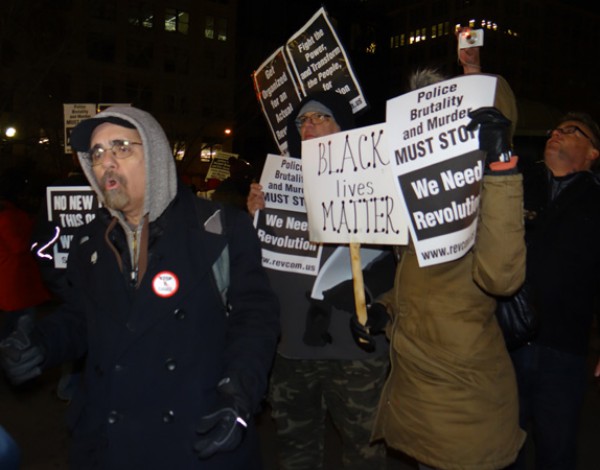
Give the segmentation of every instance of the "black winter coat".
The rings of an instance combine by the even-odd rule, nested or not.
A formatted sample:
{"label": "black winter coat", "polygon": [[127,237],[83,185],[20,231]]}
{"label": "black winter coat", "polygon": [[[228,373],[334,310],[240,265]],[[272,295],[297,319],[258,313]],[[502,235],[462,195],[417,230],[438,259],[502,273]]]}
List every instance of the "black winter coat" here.
{"label": "black winter coat", "polygon": [[[203,223],[217,208],[213,203],[195,198],[189,191],[180,189],[178,196],[157,221],[151,224],[148,269],[138,289],[131,286],[127,267],[131,265],[123,231],[118,224],[108,236],[123,260],[123,272],[119,269],[118,258],[104,238],[108,223],[107,213],[81,229],[73,242],[69,256],[68,275],[73,286],[69,302],[38,327],[48,351],[47,367],[87,355],[83,382],[70,407],[68,419],[72,432],[72,468],[101,469],[235,469],[260,468],[256,431],[252,422],[240,448],[233,452],[220,454],[206,460],[198,460],[192,449],[198,419],[215,409],[218,397],[216,385],[225,376],[235,377],[242,386],[244,396],[251,408],[256,409],[266,389],[268,373],[274,353],[279,329],[277,302],[261,266],[260,247],[254,230],[247,215],[237,211],[227,212],[227,229],[231,266],[228,298],[231,308],[228,316],[217,291],[210,267],[226,244],[226,237],[204,231]],[[178,282],[177,290],[169,297],[157,296],[153,283],[159,273],[172,273]]]}
{"label": "black winter coat", "polygon": [[538,185],[534,185],[535,178],[526,187],[526,207],[530,216],[526,226],[527,250],[527,274],[541,318],[540,330],[536,339],[537,343],[565,352],[582,355],[587,355],[595,299],[600,291],[600,186],[595,174],[583,172],[557,180],[558,184],[565,184],[564,188],[551,202],[549,182],[545,169],[539,169],[537,176]]}

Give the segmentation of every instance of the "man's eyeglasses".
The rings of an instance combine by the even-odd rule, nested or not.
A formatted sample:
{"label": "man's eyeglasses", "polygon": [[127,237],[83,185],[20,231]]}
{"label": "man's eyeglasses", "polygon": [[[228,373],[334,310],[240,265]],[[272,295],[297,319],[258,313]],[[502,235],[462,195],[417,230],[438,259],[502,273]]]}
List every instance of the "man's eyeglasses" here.
{"label": "man's eyeglasses", "polygon": [[575,125],[570,125],[563,127],[558,127],[547,131],[547,137],[551,137],[554,131],[556,131],[564,135],[568,135],[577,132],[589,140],[594,146],[594,143],[590,136],[589,136],[579,127]]}
{"label": "man's eyeglasses", "polygon": [[321,125],[324,121],[332,118],[332,116],[326,114],[318,113],[312,113],[314,114],[300,116],[295,120],[295,124],[299,130],[303,125],[309,121],[314,125]]}
{"label": "man's eyeglasses", "polygon": [[133,153],[133,145],[144,145],[139,142],[134,142],[127,140],[118,140],[114,140],[110,142],[110,147],[106,149],[100,145],[97,145],[90,149],[88,153],[90,162],[92,166],[96,166],[101,163],[104,155],[107,150],[111,151],[115,158],[121,160],[130,157]]}

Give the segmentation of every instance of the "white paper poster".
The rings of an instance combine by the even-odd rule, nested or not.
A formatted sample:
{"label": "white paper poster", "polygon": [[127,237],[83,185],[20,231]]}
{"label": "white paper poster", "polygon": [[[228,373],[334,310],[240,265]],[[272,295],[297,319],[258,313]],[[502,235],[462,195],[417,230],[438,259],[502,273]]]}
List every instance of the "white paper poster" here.
{"label": "white paper poster", "polygon": [[416,248],[420,266],[427,266],[461,258],[474,244],[484,166],[484,153],[479,151],[478,132],[466,130],[466,125],[470,122],[469,111],[494,104],[497,81],[496,77],[483,75],[466,75],[416,90],[388,101],[386,120],[388,136],[389,156],[399,192],[409,221],[410,234]]}
{"label": "white paper poster", "polygon": [[322,246],[309,241],[307,216],[304,204],[304,196],[301,160],[272,155],[267,156],[260,182],[264,190],[266,208],[256,212],[254,222],[262,247],[262,263],[264,268],[316,276],[319,269],[322,250]]}
{"label": "white paper poster", "polygon": [[407,223],[401,199],[397,190],[390,159],[385,124],[378,124],[308,140],[302,142],[302,162],[307,210],[309,217],[310,239],[315,242],[401,245],[407,243],[408,237]]}

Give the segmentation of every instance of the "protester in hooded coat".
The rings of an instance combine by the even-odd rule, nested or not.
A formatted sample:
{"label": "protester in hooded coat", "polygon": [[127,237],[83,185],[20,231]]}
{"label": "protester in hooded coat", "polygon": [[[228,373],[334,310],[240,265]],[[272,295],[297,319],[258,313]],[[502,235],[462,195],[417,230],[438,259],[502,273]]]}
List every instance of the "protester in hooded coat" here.
{"label": "protester in hooded coat", "polygon": [[[475,246],[460,259],[426,267],[419,267],[414,244],[405,247],[396,272],[394,289],[378,300],[386,306],[391,319],[385,332],[390,339],[391,373],[382,393],[373,435],[374,440],[384,438],[387,445],[400,450],[432,468],[448,470],[490,470],[503,468],[513,462],[525,439],[518,420],[518,397],[515,375],[501,332],[494,315],[496,303],[494,296],[512,294],[522,285],[525,274],[525,255],[522,176],[514,168],[508,171],[488,171],[484,174]],[[499,77],[494,106],[515,125],[517,116],[514,96],[506,81]]]}
{"label": "protester in hooded coat", "polygon": [[[70,135],[84,172],[106,208],[106,192],[115,187],[131,190],[136,185],[145,184],[139,223],[135,224],[120,210],[101,208],[93,221],[79,230],[72,242],[67,271],[70,288],[65,305],[42,321],[34,331],[0,345],[4,367],[12,380],[22,380],[46,368],[87,355],[83,379],[70,406],[67,420],[72,433],[71,467],[91,469],[261,469],[257,436],[252,417],[264,394],[278,334],[278,304],[262,268],[259,242],[246,214],[228,209],[224,219],[217,205],[198,198],[177,182],[174,160],[166,136],[156,120],[146,112],[130,107],[113,107],[80,124]],[[100,182],[90,160],[90,137],[113,128],[106,123],[115,124],[128,136],[139,133],[139,141],[128,143],[133,156],[116,155],[116,139],[124,139],[116,131],[95,163],[103,166],[104,176]],[[228,245],[229,280],[225,306],[212,267]],[[43,359],[28,372],[10,362],[21,350],[33,356],[35,346]],[[124,166],[135,164],[142,168],[125,176]]]}

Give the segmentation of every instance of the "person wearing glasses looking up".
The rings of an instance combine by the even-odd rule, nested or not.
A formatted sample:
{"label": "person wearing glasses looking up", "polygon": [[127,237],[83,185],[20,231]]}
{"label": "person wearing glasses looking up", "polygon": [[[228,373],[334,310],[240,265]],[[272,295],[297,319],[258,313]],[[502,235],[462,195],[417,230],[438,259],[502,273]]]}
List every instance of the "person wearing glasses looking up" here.
{"label": "person wearing glasses looking up", "polygon": [[[600,130],[597,124],[589,115],[582,113],[569,113],[560,120],[554,129],[549,131],[544,151],[544,159],[525,183],[526,234],[527,244],[527,276],[540,317],[539,331],[534,341],[511,352],[517,376],[520,404],[520,424],[524,430],[531,423],[533,443],[535,448],[536,468],[568,470],[576,470],[577,434],[579,417],[587,384],[589,342],[596,300],[600,289],[600,185],[595,171],[599,165]],[[521,454],[512,469],[527,469],[525,452],[521,450]],[[600,360],[594,370],[596,378],[600,376]]]}
{"label": "person wearing glasses looking up", "polygon": [[[267,269],[273,287],[280,299],[282,332],[271,377],[269,400],[276,425],[279,466],[282,470],[322,469],[324,464],[325,424],[328,415],[341,438],[343,468],[378,470],[385,467],[385,450],[382,444],[370,444],[370,436],[380,392],[387,375],[389,365],[387,340],[381,335],[377,338],[371,351],[365,351],[356,344],[349,328],[349,320],[355,313],[352,280],[339,282],[328,277],[337,275],[322,269],[336,250],[348,249],[334,244],[324,244],[318,273],[308,274]],[[312,93],[301,101],[290,115],[287,124],[288,147],[291,157],[301,158],[301,141],[355,128],[354,119],[348,100],[334,91]],[[367,301],[392,287],[395,262],[391,249],[387,249],[375,262],[363,270]],[[247,202],[248,211],[252,214],[265,207],[264,195],[260,184],[253,184]],[[318,275],[330,281],[326,284],[335,286],[324,292],[324,300],[320,301],[309,297]],[[350,259],[347,251],[343,256]]]}
{"label": "person wearing glasses looking up", "polygon": [[[173,154],[164,131],[150,113],[131,107],[112,107],[76,125],[70,137],[86,177],[103,205],[91,222],[79,228],[71,242],[67,268],[68,290],[65,303],[34,326],[20,325],[0,346],[0,362],[11,382],[19,384],[40,374],[42,370],[86,356],[84,372],[70,405],[68,420],[71,436],[70,468],[120,469],[262,469],[257,433],[252,418],[263,398],[279,332],[277,301],[262,267],[259,241],[246,213],[195,197],[191,190],[178,182]],[[228,264],[218,272],[230,280],[221,286],[213,265],[223,266],[220,259]]]}

